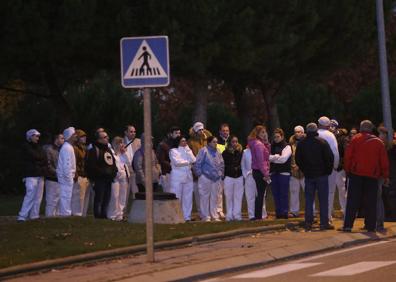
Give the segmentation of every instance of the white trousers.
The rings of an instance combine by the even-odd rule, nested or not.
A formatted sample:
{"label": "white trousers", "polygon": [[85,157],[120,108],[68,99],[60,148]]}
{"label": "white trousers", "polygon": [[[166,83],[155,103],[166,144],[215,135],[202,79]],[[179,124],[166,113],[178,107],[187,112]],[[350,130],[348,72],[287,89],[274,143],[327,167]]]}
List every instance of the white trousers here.
{"label": "white trousers", "polygon": [[291,176],[290,179],[289,185],[290,191],[290,212],[295,215],[298,215],[300,212],[300,190],[301,188],[304,192],[305,187],[305,183],[304,178],[299,179],[295,177]]}
{"label": "white trousers", "polygon": [[[245,191],[245,195],[247,203],[248,215],[249,219],[255,218],[255,200],[257,193],[256,183],[254,179],[252,174],[249,174],[245,180],[244,187]],[[265,192],[263,204],[263,206],[262,219],[267,218],[268,215],[266,209],[266,192]]]}
{"label": "white trousers", "polygon": [[161,175],[160,178],[160,185],[162,186],[163,192],[166,192],[170,193],[171,191],[170,174],[165,174],[167,175]]}
{"label": "white trousers", "polygon": [[342,171],[336,171],[336,178],[335,176],[336,187],[338,191],[339,201],[340,207],[344,215],[345,215],[346,205],[347,194],[346,187],[346,175],[344,170],[340,170]]}
{"label": "white trousers", "polygon": [[200,217],[201,219],[202,217],[200,206],[200,199],[199,188],[198,181],[194,181],[193,184],[193,192],[195,203],[196,209]]}
{"label": "white trousers", "polygon": [[328,178],[329,186],[329,197],[328,202],[329,204],[328,209],[329,215],[329,219],[331,219],[334,208],[334,200],[335,192],[336,188],[338,188],[339,198],[339,203],[343,214],[345,214],[346,202],[346,194],[345,179],[346,179],[344,170],[339,171],[333,170],[331,176],[330,174]]}
{"label": "white trousers", "polygon": [[129,188],[129,184],[126,178],[122,178],[112,183],[111,190],[111,197],[107,211],[107,216],[109,219],[116,220],[122,220],[126,207],[126,203],[127,203],[126,199]]}
{"label": "white trousers", "polygon": [[72,215],[77,216],[86,216],[89,204],[90,188],[89,182],[88,178],[84,177],[78,177],[78,181],[74,183],[73,187],[71,203],[71,207]]}
{"label": "white trousers", "polygon": [[217,211],[219,214],[219,215],[223,213],[223,199],[224,185],[224,181],[220,180],[220,185],[217,198]]}
{"label": "white trousers", "polygon": [[220,180],[214,182],[210,180],[203,175],[198,178],[198,187],[200,199],[201,219],[204,220],[210,220],[210,218],[216,220],[220,219],[217,211],[218,195],[220,187]]}
{"label": "white trousers", "polygon": [[224,192],[225,198],[227,215],[226,213],[226,220],[242,220],[242,213],[241,215],[242,207],[242,202],[244,190],[243,181],[243,176],[236,178],[226,176],[224,180]]}
{"label": "white trousers", "polygon": [[134,171],[133,173],[131,168],[129,168],[130,173],[129,178],[129,188],[127,192],[127,196],[126,198],[128,203],[128,201],[131,193],[132,199],[135,199],[135,193],[139,192],[138,191],[138,188],[136,182],[136,176]]}
{"label": "white trousers", "polygon": [[49,180],[45,180],[45,186],[46,202],[46,206],[45,213],[46,217],[53,217],[58,215],[59,210],[60,190],[60,186],[58,182]]}
{"label": "white trousers", "polygon": [[193,197],[193,183],[192,176],[186,180],[184,176],[183,178],[185,179],[181,179],[175,175],[171,174],[170,181],[171,192],[176,194],[176,197],[180,200],[183,212],[184,220],[191,220],[192,205]]}
{"label": "white trousers", "polygon": [[44,185],[44,177],[26,177],[24,179],[26,190],[25,196],[23,202],[21,209],[19,213],[18,220],[27,220],[28,218],[35,219],[39,218],[40,208],[41,203],[43,195]]}
{"label": "white trousers", "polygon": [[59,212],[59,216],[71,216],[71,202],[73,189],[74,183],[62,183],[61,181],[60,186],[60,199]]}

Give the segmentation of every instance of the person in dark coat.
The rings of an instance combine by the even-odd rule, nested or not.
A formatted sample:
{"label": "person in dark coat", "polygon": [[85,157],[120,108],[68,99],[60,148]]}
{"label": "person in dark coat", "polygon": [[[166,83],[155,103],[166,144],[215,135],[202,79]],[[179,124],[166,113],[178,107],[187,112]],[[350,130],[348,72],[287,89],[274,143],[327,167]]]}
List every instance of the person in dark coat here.
{"label": "person in dark coat", "polygon": [[243,153],[242,146],[240,145],[236,136],[230,137],[230,143],[226,147],[222,154],[224,161],[225,168],[224,191],[226,203],[226,211],[227,209],[226,219],[227,221],[236,220],[242,220],[242,214],[241,216],[243,194],[244,192],[243,179],[241,165],[242,155]]}
{"label": "person in dark coat", "polygon": [[117,174],[117,169],[115,159],[111,150],[109,147],[109,135],[103,131],[96,133],[96,140],[92,147],[88,152],[86,165],[88,178],[94,183],[94,189],[95,193],[94,200],[94,214],[95,218],[107,218],[107,208],[110,200],[111,192],[111,185],[113,180]]}
{"label": "person in dark coat", "polygon": [[162,187],[164,192],[171,192],[170,179],[170,173],[172,169],[169,155],[169,151],[175,146],[176,139],[181,136],[181,132],[180,128],[176,126],[172,126],[170,129],[168,134],[166,138],[160,142],[157,148],[156,153],[157,158],[161,166],[161,170],[160,183]]}
{"label": "person in dark coat", "polygon": [[26,188],[26,192],[21,209],[18,216],[18,221],[25,221],[28,219],[38,219],[39,217],[40,207],[43,195],[44,185],[44,178],[48,173],[48,162],[45,150],[39,145],[40,133],[35,129],[31,129],[26,132],[27,141],[22,147],[24,167],[23,179]]}
{"label": "person in dark coat", "polygon": [[295,159],[298,166],[305,176],[305,227],[306,231],[310,231],[312,229],[313,219],[313,204],[316,191],[318,192],[320,209],[320,230],[334,229],[335,227],[329,224],[328,209],[328,194],[329,189],[328,176],[332,173],[333,167],[334,157],[329,145],[326,141],[318,136],[318,126],[314,123],[309,123],[306,128],[307,134],[306,138],[300,142],[297,146]]}

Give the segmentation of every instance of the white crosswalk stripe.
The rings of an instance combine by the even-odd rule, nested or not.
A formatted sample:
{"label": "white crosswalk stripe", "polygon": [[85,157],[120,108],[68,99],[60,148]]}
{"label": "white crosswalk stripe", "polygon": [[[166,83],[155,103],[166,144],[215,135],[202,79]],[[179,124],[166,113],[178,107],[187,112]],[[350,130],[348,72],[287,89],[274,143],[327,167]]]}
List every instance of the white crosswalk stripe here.
{"label": "white crosswalk stripe", "polygon": [[231,277],[235,279],[252,278],[264,278],[277,275],[282,274],[293,271],[299,270],[310,267],[316,266],[322,264],[320,263],[288,263],[290,264],[286,264],[269,268],[239,275],[233,277]]}
{"label": "white crosswalk stripe", "polygon": [[361,262],[341,267],[326,271],[318,273],[309,276],[316,277],[326,277],[332,276],[330,277],[339,276],[350,276],[373,270],[390,265],[396,263],[396,261],[370,261],[366,262]]}

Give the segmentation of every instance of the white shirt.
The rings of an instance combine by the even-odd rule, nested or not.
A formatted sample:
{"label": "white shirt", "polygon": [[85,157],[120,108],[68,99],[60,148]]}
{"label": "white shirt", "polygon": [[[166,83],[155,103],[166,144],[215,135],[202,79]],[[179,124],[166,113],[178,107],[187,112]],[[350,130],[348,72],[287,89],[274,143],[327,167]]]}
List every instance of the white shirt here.
{"label": "white shirt", "polygon": [[243,151],[243,153],[241,163],[241,167],[242,173],[245,179],[250,175],[252,175],[252,166],[251,168],[252,163],[252,159],[251,150],[248,148]]}
{"label": "white shirt", "polygon": [[73,183],[73,180],[75,176],[76,170],[76,160],[73,146],[69,143],[66,141],[62,146],[60,150],[57,168],[57,170],[56,170],[59,183],[65,184],[69,184]]}
{"label": "white shirt", "polygon": [[289,145],[287,145],[282,151],[281,155],[277,154],[273,155],[270,155],[269,160],[273,163],[282,164],[284,163],[291,157],[292,153],[291,146]]}
{"label": "white shirt", "polygon": [[126,153],[122,154],[119,155],[115,154],[114,153],[114,157],[115,159],[118,172],[117,173],[117,180],[122,180],[122,179],[127,177],[127,174],[129,177],[129,171],[127,165],[128,160],[127,157]]}
{"label": "white shirt", "polygon": [[332,134],[329,130],[323,129],[319,129],[318,131],[319,137],[324,139],[325,140],[326,140],[330,147],[334,157],[334,164],[333,166],[335,170],[338,167],[339,163],[339,157],[338,144],[336,139],[333,133]]}
{"label": "white shirt", "polygon": [[183,147],[179,146],[178,148],[174,148],[170,150],[169,155],[171,161],[172,171],[172,172],[183,171],[189,171],[191,170],[191,166],[194,162],[195,164],[196,159],[191,149],[187,146]]}
{"label": "white shirt", "polygon": [[[282,150],[281,155],[277,154],[273,155],[270,155],[269,159],[271,163],[282,164],[286,162],[291,156],[292,154],[292,150],[290,145],[288,145]],[[281,175],[290,175],[290,172],[282,172]]]}

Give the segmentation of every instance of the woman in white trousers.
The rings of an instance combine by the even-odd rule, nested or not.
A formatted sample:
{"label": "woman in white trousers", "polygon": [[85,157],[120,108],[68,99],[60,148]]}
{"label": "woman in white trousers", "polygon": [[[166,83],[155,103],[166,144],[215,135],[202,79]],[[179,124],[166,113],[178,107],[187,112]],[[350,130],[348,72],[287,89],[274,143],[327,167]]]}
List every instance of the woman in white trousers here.
{"label": "woman in white trousers", "polygon": [[195,163],[196,159],[192,151],[187,144],[187,141],[185,137],[178,137],[175,141],[175,147],[170,150],[169,155],[172,169],[170,175],[170,182],[171,192],[176,194],[176,196],[181,202],[183,212],[184,220],[189,221],[191,220],[193,189],[193,178],[191,168],[193,163]]}
{"label": "woman in white trousers", "polygon": [[112,220],[119,221],[123,220],[123,215],[126,208],[127,202],[127,197],[129,185],[128,181],[129,177],[128,178],[129,172],[128,173],[126,150],[123,138],[117,136],[113,138],[112,146],[114,150],[114,156],[118,172],[112,184],[111,189],[111,197],[108,208],[107,213],[107,217]]}
{"label": "woman in white trousers", "polygon": [[242,208],[242,202],[244,190],[243,183],[243,179],[241,167],[242,151],[242,146],[238,143],[238,139],[235,135],[230,138],[230,143],[228,144],[222,154],[224,160],[225,168],[224,191],[226,203],[226,221],[238,220],[242,220],[242,216],[241,212]]}

